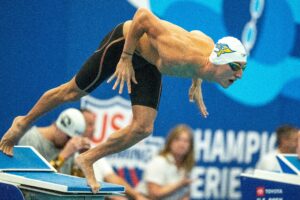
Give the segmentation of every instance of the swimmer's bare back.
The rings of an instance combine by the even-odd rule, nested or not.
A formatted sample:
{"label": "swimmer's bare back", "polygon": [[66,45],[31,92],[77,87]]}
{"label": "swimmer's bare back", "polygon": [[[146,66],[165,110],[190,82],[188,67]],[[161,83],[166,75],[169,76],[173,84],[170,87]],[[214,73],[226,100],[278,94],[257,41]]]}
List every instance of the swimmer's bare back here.
{"label": "swimmer's bare back", "polygon": [[[208,58],[214,46],[214,43],[212,39],[200,31],[195,31],[189,32],[178,26],[163,20],[156,18],[154,29],[157,29],[149,33],[144,33],[137,43],[136,49],[147,61],[156,66],[162,74],[180,77],[195,78],[195,68],[199,68],[199,66],[203,66],[208,63]],[[133,21],[126,21],[123,28],[124,37],[126,38],[131,25]]]}

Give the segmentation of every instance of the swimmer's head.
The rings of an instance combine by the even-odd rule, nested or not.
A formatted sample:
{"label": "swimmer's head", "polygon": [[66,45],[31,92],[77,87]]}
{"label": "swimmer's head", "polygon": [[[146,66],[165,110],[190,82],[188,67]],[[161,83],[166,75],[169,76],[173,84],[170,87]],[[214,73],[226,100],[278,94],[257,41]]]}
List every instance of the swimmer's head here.
{"label": "swimmer's head", "polygon": [[209,57],[210,62],[217,65],[221,65],[235,62],[239,62],[246,63],[247,61],[247,54],[245,48],[241,42],[241,41],[233,37],[224,37],[219,40],[218,41],[215,45],[213,50]]}

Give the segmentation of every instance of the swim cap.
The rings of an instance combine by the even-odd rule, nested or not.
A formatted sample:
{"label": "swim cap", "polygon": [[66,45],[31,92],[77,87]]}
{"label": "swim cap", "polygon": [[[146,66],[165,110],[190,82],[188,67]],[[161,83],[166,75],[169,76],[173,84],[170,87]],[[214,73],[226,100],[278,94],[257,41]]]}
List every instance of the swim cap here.
{"label": "swim cap", "polygon": [[214,64],[220,65],[225,64],[232,62],[247,62],[247,54],[245,49],[241,41],[233,37],[223,37],[216,43],[212,52],[210,56],[209,57],[210,62]]}
{"label": "swim cap", "polygon": [[69,136],[72,137],[80,135],[85,131],[86,126],[86,122],[84,117],[82,113],[78,110],[74,108],[70,108],[65,110],[60,114],[55,123],[58,129],[60,130]]}

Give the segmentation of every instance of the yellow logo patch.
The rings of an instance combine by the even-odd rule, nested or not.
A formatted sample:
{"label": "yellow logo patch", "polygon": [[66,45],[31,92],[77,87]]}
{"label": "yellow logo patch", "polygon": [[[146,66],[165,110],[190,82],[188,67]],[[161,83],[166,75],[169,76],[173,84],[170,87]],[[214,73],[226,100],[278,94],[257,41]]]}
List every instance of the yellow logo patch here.
{"label": "yellow logo patch", "polygon": [[226,44],[218,43],[217,42],[216,47],[218,50],[214,50],[214,52],[216,52],[218,57],[223,54],[227,53],[231,53],[235,52],[234,50],[230,49],[228,45]]}

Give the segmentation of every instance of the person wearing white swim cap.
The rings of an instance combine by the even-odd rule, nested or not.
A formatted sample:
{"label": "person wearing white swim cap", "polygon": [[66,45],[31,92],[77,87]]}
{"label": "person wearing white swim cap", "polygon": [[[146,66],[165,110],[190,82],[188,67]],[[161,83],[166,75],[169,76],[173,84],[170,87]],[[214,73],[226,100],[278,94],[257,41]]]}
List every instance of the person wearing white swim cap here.
{"label": "person wearing white swim cap", "polygon": [[31,146],[35,148],[49,163],[61,173],[70,174],[73,160],[73,156],[77,151],[85,150],[90,148],[90,139],[83,137],[84,132],[85,133],[87,125],[86,120],[84,116],[80,110],[74,108],[70,108],[61,112],[55,122],[47,126],[40,127],[32,126],[20,140],[18,144],[21,145]]}
{"label": "person wearing white swim cap", "polygon": [[26,115],[16,117],[12,124],[3,137],[0,144],[0,150],[9,155],[13,155],[13,147],[34,121],[47,112],[64,103],[77,100],[91,92],[108,79],[108,83],[116,78],[113,89],[118,89],[121,94],[126,84],[131,99],[133,118],[128,126],[112,134],[106,141],[78,156],[77,163],[85,174],[88,184],[93,192],[97,193],[100,187],[94,175],[92,166],[94,162],[103,157],[129,148],[152,133],[159,105],[162,89],[162,76],[167,75],[192,79],[192,84],[189,90],[189,100],[196,103],[205,118],[208,114],[202,96],[201,85],[202,81],[214,82],[226,88],[242,77],[247,60],[247,56],[244,48],[238,40],[230,38],[224,38],[215,44],[211,38],[200,31],[188,31],[172,23],[160,19],[148,10],[144,8],[139,8],[132,19],[118,25],[104,38],[100,45],[85,63],[76,75],[68,82],[45,92],[40,99]]}

